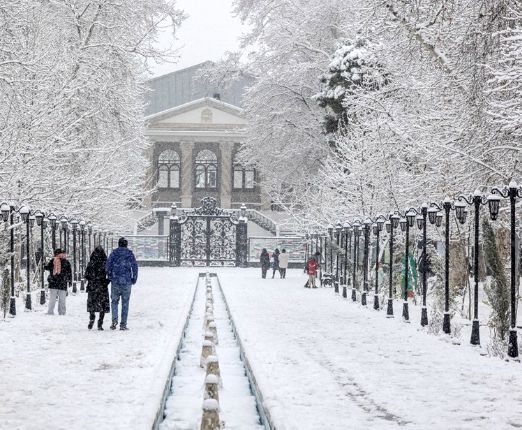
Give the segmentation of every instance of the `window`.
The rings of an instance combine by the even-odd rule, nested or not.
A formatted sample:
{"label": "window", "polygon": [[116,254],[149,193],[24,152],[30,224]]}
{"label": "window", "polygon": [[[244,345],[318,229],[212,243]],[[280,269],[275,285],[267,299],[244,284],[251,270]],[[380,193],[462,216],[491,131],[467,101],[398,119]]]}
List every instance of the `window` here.
{"label": "window", "polygon": [[233,189],[255,189],[255,169],[252,167],[243,167],[239,162],[235,155],[233,165]]}
{"label": "window", "polygon": [[217,166],[217,156],[211,150],[204,150],[197,153],[195,164],[195,187],[198,189],[213,189],[217,188],[218,167]]}
{"label": "window", "polygon": [[180,158],[177,152],[173,150],[165,150],[159,155],[158,162],[158,180],[157,184],[158,188],[170,188],[175,189],[180,187]]}

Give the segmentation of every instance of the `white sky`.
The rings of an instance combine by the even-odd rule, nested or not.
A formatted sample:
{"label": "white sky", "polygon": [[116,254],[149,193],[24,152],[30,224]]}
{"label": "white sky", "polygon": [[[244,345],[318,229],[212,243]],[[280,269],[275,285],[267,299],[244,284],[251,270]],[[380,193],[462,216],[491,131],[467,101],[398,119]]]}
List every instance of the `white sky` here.
{"label": "white sky", "polygon": [[[179,47],[180,60],[175,64],[164,64],[152,66],[153,76],[157,76],[187,67],[208,60],[217,60],[221,58],[224,52],[237,50],[239,43],[238,39],[244,30],[240,20],[232,16],[232,0],[177,0],[178,7],[184,10],[189,17],[184,21],[177,34],[177,39],[174,43],[174,47]],[[167,46],[173,43],[173,37],[170,32],[165,32],[161,37],[161,44]]]}

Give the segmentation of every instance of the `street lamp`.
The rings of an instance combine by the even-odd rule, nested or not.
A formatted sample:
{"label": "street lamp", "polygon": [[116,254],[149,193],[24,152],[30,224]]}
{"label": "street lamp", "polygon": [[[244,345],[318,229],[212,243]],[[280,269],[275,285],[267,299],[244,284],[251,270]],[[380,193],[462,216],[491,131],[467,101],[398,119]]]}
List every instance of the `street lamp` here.
{"label": "street lamp", "polygon": [[16,316],[16,308],[15,287],[14,274],[15,270],[14,239],[15,241],[14,232],[14,225],[15,221],[14,216],[16,208],[13,204],[9,204],[4,202],[0,206],[0,210],[2,214],[3,221],[7,222],[8,219],[10,223],[9,229],[10,227],[10,285],[11,293],[10,302],[9,313],[12,317]]}
{"label": "street lamp", "polygon": [[64,216],[62,216],[61,220],[60,218],[60,223],[63,236],[62,250],[63,252],[67,252],[67,237],[68,219]]}
{"label": "street lamp", "polygon": [[72,219],[71,222],[73,238],[73,276],[72,289],[72,293],[75,294],[77,293],[77,282],[78,276],[77,269],[76,246],[76,234],[78,227],[79,221],[75,219]]}
{"label": "street lamp", "polygon": [[91,222],[87,223],[88,239],[88,253],[89,255],[92,251],[91,239],[92,233],[93,228]]}
{"label": "street lamp", "polygon": [[340,222],[338,222],[335,227],[336,233],[336,262],[335,279],[334,286],[336,295],[337,294],[339,293],[339,267],[340,249],[341,233],[343,228]]}
{"label": "street lamp", "polygon": [[79,222],[80,236],[80,290],[81,292],[85,291],[85,281],[84,277],[85,263],[85,233],[86,223],[83,219]]}
{"label": "street lamp", "polygon": [[25,306],[27,310],[32,310],[32,305],[30,285],[30,218],[30,208],[24,205],[19,211],[23,221],[26,225],[26,269],[27,287],[26,304]]}
{"label": "street lamp", "polygon": [[401,231],[405,232],[405,264],[404,262],[405,271],[404,294],[403,311],[402,315],[405,322],[409,322],[408,290],[409,286],[409,240],[410,228],[414,226],[416,217],[416,213],[414,209],[410,208],[400,220],[399,222],[401,229]]}
{"label": "street lamp", "polygon": [[496,220],[499,213],[499,199],[496,198],[496,194],[504,198],[509,198],[510,202],[510,231],[511,253],[511,266],[510,270],[511,280],[511,312],[509,338],[508,353],[509,357],[518,357],[518,343],[516,327],[516,242],[515,227],[516,229],[515,207],[516,199],[522,197],[522,192],[515,181],[511,181],[508,186],[502,189],[492,188],[492,194],[488,198],[491,219]]}
{"label": "street lamp", "polygon": [[41,249],[40,262],[40,282],[41,286],[40,301],[40,305],[44,305],[46,301],[44,279],[44,230],[45,226],[44,219],[44,212],[39,211],[35,213],[36,222],[40,229],[40,245]]}
{"label": "street lamp", "polygon": [[[421,326],[428,326],[427,301],[427,220],[429,212],[431,208],[428,208],[428,204],[424,203],[421,207],[420,212],[416,219],[417,223],[417,227],[422,230],[423,239],[422,240],[422,256],[423,254],[422,261],[423,266],[422,277],[422,298],[421,321]],[[434,222],[436,222],[436,212],[435,214]]]}
{"label": "street lamp", "polygon": [[479,192],[477,189],[472,196],[466,196],[462,195],[458,197],[459,201],[455,203],[457,217],[461,223],[465,223],[466,219],[466,211],[462,210],[460,202],[461,203],[463,199],[468,205],[474,206],[474,289],[474,317],[472,325],[472,330],[470,343],[473,345],[480,345],[479,319],[478,316],[479,268],[479,224],[480,206],[488,204],[488,199]]}
{"label": "street lamp", "polygon": [[349,223],[345,222],[343,226],[344,236],[344,266],[343,287],[343,291],[342,295],[346,300],[347,296],[347,289],[349,284],[348,273],[349,249],[351,246],[351,227]]}
{"label": "street lamp", "polygon": [[56,230],[57,218],[53,213],[49,214],[48,218],[51,225],[52,239],[52,247],[53,253],[56,248]]}
{"label": "street lamp", "polygon": [[372,222],[368,219],[366,219],[363,224],[364,240],[363,265],[363,290],[361,300],[361,304],[365,307],[367,304],[367,294],[369,290],[368,279],[369,252],[369,240],[370,230]]}
{"label": "street lamp", "polygon": [[383,217],[379,215],[376,220],[376,221],[373,225],[373,232],[376,237],[376,252],[375,275],[375,282],[374,305],[374,309],[379,311],[379,297],[378,292],[379,294],[378,277],[379,262],[380,242],[380,233],[383,229],[384,223],[385,222]]}
{"label": "street lamp", "polygon": [[388,218],[388,222],[384,225],[386,225],[386,229],[390,236],[389,243],[389,260],[390,258],[389,267],[389,294],[387,308],[387,318],[394,318],[393,301],[393,297],[394,293],[393,288],[393,258],[394,236],[394,231],[399,227],[400,217],[397,213],[392,213]]}
{"label": "street lamp", "polygon": [[357,278],[357,264],[359,245],[359,238],[361,230],[361,223],[357,220],[352,224],[354,240],[353,249],[353,256],[352,279],[352,301],[355,302],[357,301],[356,289],[357,281],[356,276]]}
{"label": "street lamp", "polygon": [[[442,215],[441,210],[444,210],[445,214],[445,286],[445,307],[443,325],[443,329],[444,333],[449,334],[451,333],[451,329],[449,307],[449,272],[450,250],[450,210],[455,207],[449,197],[446,197],[441,206],[436,203],[431,203],[431,206],[437,209],[435,224],[440,227],[442,219]],[[429,222],[433,223],[431,217]]]}

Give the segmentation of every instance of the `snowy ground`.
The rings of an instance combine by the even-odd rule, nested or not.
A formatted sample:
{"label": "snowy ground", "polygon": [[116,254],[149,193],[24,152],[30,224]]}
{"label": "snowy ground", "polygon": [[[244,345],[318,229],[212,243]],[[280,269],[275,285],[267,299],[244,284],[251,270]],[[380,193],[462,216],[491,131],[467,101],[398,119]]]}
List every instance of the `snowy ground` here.
{"label": "snowy ground", "polygon": [[[518,428],[522,426],[522,364],[483,356],[468,344],[454,345],[445,337],[427,334],[414,322],[405,325],[399,318],[386,319],[383,311],[376,312],[335,295],[332,289],[304,290],[304,274],[299,270],[289,270],[287,279],[260,279],[260,269],[211,269],[218,273],[251,366],[277,430],[384,429],[492,429]],[[23,313],[23,300],[18,300],[18,317],[0,323],[0,429],[150,429],[192,297],[199,269],[142,268],[139,282],[133,291],[128,332],[87,331],[86,295],[68,296],[66,317],[44,315],[43,310]],[[226,373],[225,361],[237,354],[231,339],[226,339],[227,322],[218,303],[215,312],[222,343],[218,352],[224,373],[223,412],[237,403],[235,389]],[[420,310],[412,305],[411,314],[416,315]],[[240,373],[237,368],[230,367],[231,375]],[[401,305],[398,301],[395,311],[400,316]],[[197,379],[198,393],[203,382]]]}
{"label": "snowy ground", "polygon": [[0,429],[112,429],[150,429],[181,333],[196,284],[198,270],[175,271],[174,269],[144,268],[131,296],[128,332],[109,331],[110,315],[105,319],[105,331],[87,330],[86,293],[67,297],[67,316],[47,316],[41,306],[34,312],[23,312],[23,300],[18,300],[18,317],[0,323],[0,365],[2,376],[0,380]]}
{"label": "snowy ground", "polygon": [[[259,270],[249,269],[238,275],[234,270],[219,270],[219,276],[249,360],[277,429],[308,430],[343,428],[393,429],[398,428],[425,429],[466,429],[517,428],[522,426],[522,369],[520,364],[482,356],[469,345],[453,345],[444,338],[427,334],[414,324],[405,324],[399,318],[388,320],[383,311],[376,312],[335,296],[332,289],[303,289],[304,277],[301,270],[290,270],[286,279],[260,279]],[[397,302],[396,315],[400,315],[402,304]]]}

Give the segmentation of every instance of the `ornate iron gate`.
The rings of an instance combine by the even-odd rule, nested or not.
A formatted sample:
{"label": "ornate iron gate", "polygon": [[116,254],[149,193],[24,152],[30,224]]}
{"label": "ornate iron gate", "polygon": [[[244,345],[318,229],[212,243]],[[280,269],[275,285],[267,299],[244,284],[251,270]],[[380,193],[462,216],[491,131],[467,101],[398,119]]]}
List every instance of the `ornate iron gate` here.
{"label": "ornate iron gate", "polygon": [[243,217],[237,217],[235,212],[228,213],[224,210],[217,207],[217,201],[213,198],[207,197],[202,200],[202,206],[190,212],[185,213],[180,216],[176,213],[171,216],[170,225],[171,246],[170,259],[171,264],[175,266],[187,265],[198,266],[234,266],[247,267],[248,242],[247,237],[247,220]]}

